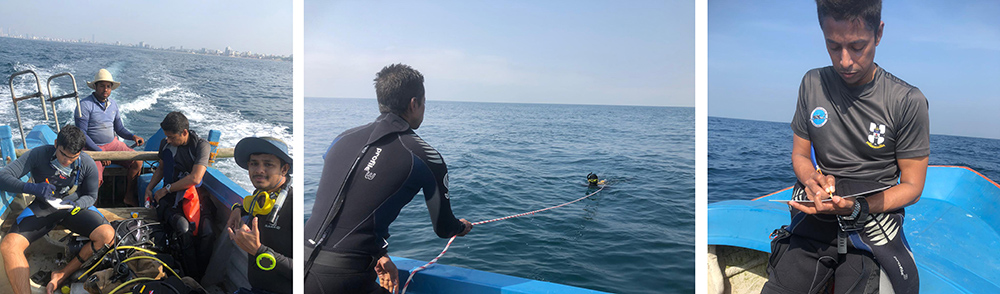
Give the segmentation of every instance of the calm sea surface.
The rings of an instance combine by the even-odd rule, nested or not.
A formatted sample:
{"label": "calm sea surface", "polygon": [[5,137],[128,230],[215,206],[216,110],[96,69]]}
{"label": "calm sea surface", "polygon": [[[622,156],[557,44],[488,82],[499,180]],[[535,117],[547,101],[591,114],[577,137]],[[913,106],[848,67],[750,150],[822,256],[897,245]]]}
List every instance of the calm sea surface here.
{"label": "calm sea surface", "polygon": [[[296,149],[291,139],[292,109],[292,66],[290,62],[268,61],[188,54],[104,45],[49,42],[6,38],[0,38],[0,77],[4,81],[0,91],[0,124],[11,125],[18,145],[20,139],[7,81],[14,72],[30,69],[38,73],[44,93],[48,95],[46,81],[51,76],[66,71],[74,75],[82,99],[94,91],[86,86],[100,68],[107,68],[122,85],[112,92],[111,98],[118,102],[125,126],[136,135],[148,138],[159,129],[159,124],[170,111],[180,111],[188,117],[192,129],[204,136],[212,129],[223,131],[219,147],[234,147],[241,138],[249,136],[273,136],[283,139]],[[26,130],[45,122],[38,99],[19,102],[21,114]],[[244,187],[252,190],[247,174],[230,159],[222,159],[215,166]],[[38,90],[31,74],[14,79],[14,91],[19,97]],[[58,114],[61,124],[71,123],[75,104],[70,98],[57,102]],[[53,81],[53,92],[57,95],[71,92],[73,87],[68,77],[60,77]],[[51,117],[48,124],[54,126]]]}
{"label": "calm sea surface", "polygon": [[[417,133],[443,155],[449,168],[451,201],[456,215],[474,222],[549,207],[586,195],[585,178],[589,171],[614,181],[615,185],[586,200],[538,214],[478,226],[467,236],[458,238],[439,263],[611,292],[632,293],[694,293],[694,108],[475,103],[428,101],[424,121]],[[304,181],[306,218],[310,214],[322,166],[321,158],[336,135],[349,128],[371,122],[379,115],[375,99],[305,98],[305,175],[299,177]],[[421,194],[416,196],[390,227],[389,254],[427,261],[437,255],[447,242],[434,235]]]}
{"label": "calm sea surface", "polygon": [[[791,153],[793,133],[788,123],[709,117],[708,152],[709,163],[708,196],[709,203],[726,200],[750,200],[793,185],[796,180],[791,167]],[[931,153],[929,163],[933,165],[954,165],[967,166],[1000,183],[1000,140],[931,134],[930,139]]]}

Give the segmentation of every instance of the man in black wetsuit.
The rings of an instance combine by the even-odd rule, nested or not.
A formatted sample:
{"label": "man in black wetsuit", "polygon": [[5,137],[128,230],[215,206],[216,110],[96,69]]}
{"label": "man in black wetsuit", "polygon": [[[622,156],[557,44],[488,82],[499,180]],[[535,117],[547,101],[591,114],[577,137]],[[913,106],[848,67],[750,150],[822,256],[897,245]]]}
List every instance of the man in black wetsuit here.
{"label": "man in black wetsuit", "polygon": [[[288,154],[286,144],[279,139],[270,137],[249,137],[241,140],[235,147],[235,160],[240,167],[247,169],[254,188],[253,194],[234,206],[227,225],[230,237],[241,249],[249,254],[247,275],[253,289],[249,291],[242,290],[237,293],[292,293],[292,212],[293,202],[290,176],[292,159]],[[243,216],[248,216],[248,221],[244,221]]]}
{"label": "man in black wetsuit", "polygon": [[[881,0],[816,0],[818,17],[833,65],[808,71],[801,82],[797,107],[791,126],[794,132],[792,156],[793,169],[798,181],[793,192],[793,199],[807,202],[790,201],[791,223],[772,233],[771,256],[768,266],[769,278],[761,293],[816,293],[832,287],[836,293],[919,293],[919,279],[914,260],[902,230],[904,207],[918,202],[923,189],[930,152],[928,102],[920,90],[891,74],[874,62],[875,50],[881,40],[884,24],[880,21]],[[841,197],[876,187],[891,188],[858,197]]]}
{"label": "man in black wetsuit", "polygon": [[[396,283],[396,269],[387,256],[388,226],[419,190],[423,191],[434,229],[439,237],[465,236],[473,227],[466,219],[456,219],[452,213],[448,193],[448,179],[447,168],[441,155],[414,133],[424,119],[425,99],[422,75],[407,65],[395,64],[384,68],[376,75],[375,84],[381,115],[372,123],[351,129],[336,137],[325,155],[324,166],[311,216],[304,230],[307,254],[305,289],[307,293],[373,293],[391,291]],[[383,282],[383,288],[375,283],[376,274]]]}
{"label": "man in black wetsuit", "polygon": [[[92,205],[97,201],[98,174],[95,162],[88,154],[81,152],[85,144],[84,133],[76,126],[68,125],[63,127],[57,136],[56,145],[47,145],[34,148],[0,170],[0,190],[35,195],[35,200],[16,218],[16,222],[0,242],[5,268],[14,294],[26,294],[30,292],[29,269],[24,251],[30,243],[41,238],[59,224],[71,231],[90,238],[91,242],[83,246],[79,253],[62,269],[52,273],[47,289],[48,293],[52,293],[68,274],[77,270],[88,257],[105,245],[111,245],[114,240],[114,231],[102,214]],[[34,183],[23,182],[19,179],[30,172]]]}

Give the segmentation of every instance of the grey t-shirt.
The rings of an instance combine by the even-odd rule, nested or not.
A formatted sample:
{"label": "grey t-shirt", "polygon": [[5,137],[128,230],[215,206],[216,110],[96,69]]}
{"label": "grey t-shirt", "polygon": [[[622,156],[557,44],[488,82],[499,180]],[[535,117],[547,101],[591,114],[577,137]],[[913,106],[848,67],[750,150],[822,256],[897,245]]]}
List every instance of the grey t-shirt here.
{"label": "grey t-shirt", "polygon": [[[99,180],[95,164],[89,154],[81,152],[77,161],[73,164],[74,170],[69,177],[63,176],[50,164],[55,155],[56,147],[52,145],[44,145],[32,149],[5,167],[0,172],[0,190],[11,192],[23,192],[24,182],[19,179],[30,172],[35,183],[43,183],[47,180],[57,188],[57,197],[67,200],[75,201],[77,206],[84,209],[88,208],[96,202],[98,194]],[[65,187],[78,186],[74,193],[67,195],[59,195]],[[47,208],[51,207],[43,201],[34,201],[31,205],[43,205]]]}
{"label": "grey t-shirt", "polygon": [[891,185],[897,182],[900,170],[895,159],[920,157],[929,155],[929,132],[928,101],[919,89],[878,67],[872,82],[855,88],[849,88],[831,66],[811,70],[805,74],[800,86],[797,106],[791,125],[795,135],[811,141],[819,167],[824,173],[838,177],[866,180],[872,180]]}

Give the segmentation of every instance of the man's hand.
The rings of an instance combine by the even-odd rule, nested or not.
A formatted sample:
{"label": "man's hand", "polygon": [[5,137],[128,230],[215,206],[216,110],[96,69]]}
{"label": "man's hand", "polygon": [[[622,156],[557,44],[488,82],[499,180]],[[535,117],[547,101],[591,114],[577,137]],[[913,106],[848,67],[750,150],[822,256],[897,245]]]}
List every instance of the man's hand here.
{"label": "man's hand", "polygon": [[137,135],[134,135],[133,141],[135,142],[135,146],[137,147],[139,146],[143,146],[145,142],[143,138]]}
{"label": "man's hand", "polygon": [[230,229],[231,231],[235,231],[241,228],[242,223],[241,219],[242,215],[240,210],[242,209],[238,208],[237,209],[233,209],[230,213],[230,215],[227,221],[226,227]]}
{"label": "man's hand", "polygon": [[381,286],[391,293],[396,293],[398,285],[398,270],[394,263],[391,260],[388,255],[387,255],[380,258],[374,268],[377,274]]}
{"label": "man's hand", "polygon": [[464,225],[464,230],[456,235],[459,236],[464,236],[470,232],[473,227],[472,223],[468,221],[465,219],[460,219],[460,223],[461,221]]}
{"label": "man's hand", "polygon": [[169,193],[167,190],[168,189],[161,188],[154,193],[154,199],[158,202]]}
{"label": "man's hand", "polygon": [[36,197],[40,197],[48,199],[54,197],[56,189],[55,186],[46,182],[47,183],[25,183],[22,189],[24,193],[35,195]]}
{"label": "man's hand", "polygon": [[790,201],[788,202],[789,206],[805,213],[810,214],[821,214],[844,215],[850,215],[853,211],[854,201],[854,197],[846,198],[838,196],[832,196],[830,201],[824,202],[815,200],[811,197],[809,198],[815,202],[802,202]]}
{"label": "man's hand", "polygon": [[111,161],[109,160],[104,160],[100,161],[102,165],[106,167],[110,165],[111,165]]}
{"label": "man's hand", "polygon": [[241,224],[238,229],[227,228],[230,237],[237,245],[240,248],[244,251],[250,254],[255,254],[261,246],[259,239],[258,218],[254,217],[251,223],[252,228]]}

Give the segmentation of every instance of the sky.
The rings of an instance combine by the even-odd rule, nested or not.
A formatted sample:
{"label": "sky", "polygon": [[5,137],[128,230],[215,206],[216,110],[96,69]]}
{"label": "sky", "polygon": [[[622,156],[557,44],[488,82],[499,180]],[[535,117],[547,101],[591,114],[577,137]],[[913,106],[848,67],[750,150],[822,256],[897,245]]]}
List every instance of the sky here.
{"label": "sky", "polygon": [[64,1],[42,0],[22,1],[0,0],[0,28],[7,32],[53,38],[94,40],[107,43],[137,44],[143,42],[159,47],[182,46],[186,49],[212,49],[223,50],[228,46],[237,51],[288,56],[292,54],[292,1],[251,0],[243,1],[199,1],[189,0],[155,1]]}
{"label": "sky", "polygon": [[382,67],[395,63],[406,63],[424,74],[427,100],[490,102],[670,106],[694,107],[694,1],[436,1],[432,3],[408,1],[322,1],[307,0],[305,4],[304,29],[305,97],[376,98],[372,79]]}
{"label": "sky", "polygon": [[[932,134],[940,134],[992,138],[1000,138],[1000,120],[996,115],[1000,108],[1000,0],[946,1],[883,1],[882,19],[885,24],[883,37],[876,51],[875,62],[892,74],[919,88],[928,99]],[[789,122],[794,112],[799,85],[803,76],[809,69],[830,66],[831,62],[826,50],[813,1],[754,1],[710,0],[708,15],[709,69],[708,96],[709,116],[784,122]]]}

